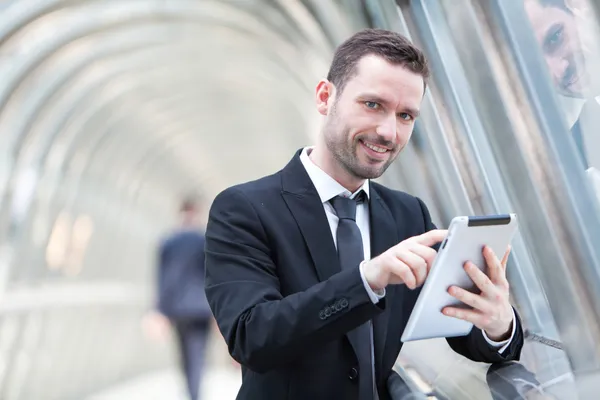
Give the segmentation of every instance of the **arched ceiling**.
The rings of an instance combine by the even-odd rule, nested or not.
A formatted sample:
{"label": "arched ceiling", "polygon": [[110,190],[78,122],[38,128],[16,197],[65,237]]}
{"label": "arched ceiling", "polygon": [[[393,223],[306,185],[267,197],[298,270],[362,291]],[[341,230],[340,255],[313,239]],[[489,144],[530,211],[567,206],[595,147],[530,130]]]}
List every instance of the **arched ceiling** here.
{"label": "arched ceiling", "polygon": [[333,47],[353,29],[342,6],[335,2],[288,0],[271,1],[229,0],[112,0],[90,1],[33,0],[16,2],[4,10],[0,23],[0,125],[3,133],[0,137],[0,188],[4,194],[4,205],[10,204],[10,191],[4,190],[19,185],[18,179],[25,173],[49,187],[50,193],[55,193],[58,183],[66,179],[76,185],[83,180],[88,184],[109,185],[146,203],[171,204],[177,195],[193,187],[202,190],[209,198],[227,186],[272,172],[284,165],[298,147],[312,142],[319,121],[312,102],[314,84],[325,74]]}

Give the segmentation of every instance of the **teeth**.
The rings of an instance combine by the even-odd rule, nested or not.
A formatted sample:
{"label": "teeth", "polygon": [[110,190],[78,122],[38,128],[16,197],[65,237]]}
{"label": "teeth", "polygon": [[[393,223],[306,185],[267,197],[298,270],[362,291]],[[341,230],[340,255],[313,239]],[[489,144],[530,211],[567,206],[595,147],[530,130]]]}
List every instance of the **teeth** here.
{"label": "teeth", "polygon": [[367,147],[379,153],[384,153],[388,150],[387,149],[378,147],[370,144],[368,143],[363,142]]}

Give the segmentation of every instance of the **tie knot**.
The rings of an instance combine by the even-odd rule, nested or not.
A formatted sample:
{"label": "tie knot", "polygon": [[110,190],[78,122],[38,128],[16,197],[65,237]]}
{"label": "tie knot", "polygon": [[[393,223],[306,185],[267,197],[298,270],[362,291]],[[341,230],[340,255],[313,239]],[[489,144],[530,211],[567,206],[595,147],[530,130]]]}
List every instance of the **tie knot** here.
{"label": "tie knot", "polygon": [[336,196],[330,201],[339,219],[348,219],[355,220],[356,216],[356,210],[357,204],[363,200],[364,192],[362,191],[357,194],[354,199],[349,198],[340,196]]}

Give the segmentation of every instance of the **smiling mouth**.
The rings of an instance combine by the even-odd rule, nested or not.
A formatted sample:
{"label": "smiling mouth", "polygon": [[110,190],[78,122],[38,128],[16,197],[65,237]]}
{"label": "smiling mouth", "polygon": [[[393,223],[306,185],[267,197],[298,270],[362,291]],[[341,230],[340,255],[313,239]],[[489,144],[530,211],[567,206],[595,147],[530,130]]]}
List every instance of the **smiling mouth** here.
{"label": "smiling mouth", "polygon": [[584,74],[579,68],[572,64],[570,64],[564,74],[561,80],[561,84],[562,88],[567,89],[571,89],[577,86],[581,79]]}
{"label": "smiling mouth", "polygon": [[364,145],[375,152],[383,154],[389,151],[389,149],[382,147],[377,146],[370,143],[365,142],[361,140],[362,144]]}
{"label": "smiling mouth", "polygon": [[568,88],[570,88],[574,86],[579,82],[580,78],[580,76],[578,75],[574,75],[566,82],[565,86]]}
{"label": "smiling mouth", "polygon": [[368,157],[374,160],[382,161],[388,158],[387,153],[390,153],[392,150],[388,148],[377,145],[363,141],[364,140],[359,140],[363,147],[367,153]]}

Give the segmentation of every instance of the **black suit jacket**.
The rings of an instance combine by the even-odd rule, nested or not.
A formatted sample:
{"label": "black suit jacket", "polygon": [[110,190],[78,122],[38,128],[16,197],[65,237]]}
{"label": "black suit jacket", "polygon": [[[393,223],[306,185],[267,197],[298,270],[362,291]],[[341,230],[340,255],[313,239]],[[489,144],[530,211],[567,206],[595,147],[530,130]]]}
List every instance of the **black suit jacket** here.
{"label": "black suit jacket", "polygon": [[[210,211],[206,235],[206,293],[211,308],[231,354],[242,366],[243,380],[238,399],[283,400],[287,399],[310,400],[358,399],[357,361],[353,346],[346,333],[369,319],[373,319],[376,381],[381,400],[390,398],[386,383],[402,346],[400,338],[419,293],[402,285],[387,286],[385,298],[373,305],[360,278],[359,268],[341,271],[331,232],[321,200],[299,158],[300,150],[284,169],[270,176],[226,189],[216,197]],[[419,199],[402,192],[391,190],[371,181],[370,217],[372,258],[401,241],[434,228],[428,210]],[[518,322],[516,336],[503,355],[489,346],[478,329],[473,329],[469,336],[447,339],[450,346],[459,353],[475,361],[494,362],[518,359],[523,342],[523,335]]]}

